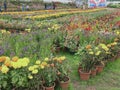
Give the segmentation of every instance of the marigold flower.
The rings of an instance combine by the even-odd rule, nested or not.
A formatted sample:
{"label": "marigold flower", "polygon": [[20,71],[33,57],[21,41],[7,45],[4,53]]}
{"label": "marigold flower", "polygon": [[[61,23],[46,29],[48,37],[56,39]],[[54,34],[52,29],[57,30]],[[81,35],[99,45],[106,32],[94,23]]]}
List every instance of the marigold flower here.
{"label": "marigold flower", "polygon": [[44,61],[49,61],[49,58],[45,58]]}
{"label": "marigold flower", "polygon": [[98,55],[102,52],[101,51],[97,51],[95,55],[99,56]]}
{"label": "marigold flower", "polygon": [[6,74],[9,70],[9,68],[7,66],[3,65],[1,71],[1,72]]}
{"label": "marigold flower", "polygon": [[96,47],[94,48],[97,50],[100,48]]}
{"label": "marigold flower", "polygon": [[11,66],[11,62],[9,57],[7,58],[6,56],[6,59],[4,63],[6,66]]}
{"label": "marigold flower", "polygon": [[16,56],[12,58],[12,61],[17,62],[18,59],[20,59]]}
{"label": "marigold flower", "polygon": [[0,62],[4,62],[6,60],[6,56],[1,56],[0,58]]}
{"label": "marigold flower", "polygon": [[86,48],[87,49],[91,49],[91,45],[87,45]]}
{"label": "marigold flower", "polygon": [[41,65],[46,66],[47,66],[47,63],[46,62],[42,62]]}
{"label": "marigold flower", "polygon": [[32,75],[28,75],[29,80],[30,79],[33,79],[33,76]]}
{"label": "marigold flower", "polygon": [[34,63],[39,64],[42,62],[39,60],[38,60]]}
{"label": "marigold flower", "polygon": [[105,44],[100,44],[99,46],[103,47],[101,48],[104,49],[106,51],[110,50],[109,49]]}
{"label": "marigold flower", "polygon": [[31,65],[28,69],[29,71],[33,71],[34,69],[33,65],[32,67]]}
{"label": "marigold flower", "polygon": [[93,55],[95,53],[93,52],[89,52],[89,54]]}
{"label": "marigold flower", "polygon": [[65,60],[66,58],[67,57],[63,56],[59,58],[62,60]]}
{"label": "marigold flower", "polygon": [[32,71],[32,74],[37,74],[38,72],[38,70],[36,69]]}
{"label": "marigold flower", "polygon": [[44,69],[44,66],[42,65],[39,66],[41,67],[39,68]]}

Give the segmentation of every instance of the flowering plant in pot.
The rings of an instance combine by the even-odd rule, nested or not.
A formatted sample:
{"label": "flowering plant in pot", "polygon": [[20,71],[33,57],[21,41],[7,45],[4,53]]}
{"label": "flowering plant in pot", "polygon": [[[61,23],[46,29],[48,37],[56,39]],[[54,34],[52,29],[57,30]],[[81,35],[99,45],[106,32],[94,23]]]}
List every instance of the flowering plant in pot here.
{"label": "flowering plant in pot", "polygon": [[[29,74],[28,72],[29,84],[29,89],[31,90],[35,89],[38,90],[42,90],[40,89],[44,90],[44,89],[43,85],[44,81],[42,77],[42,72],[44,69],[45,65],[47,65],[47,63],[43,61],[43,62],[40,60],[36,60],[36,62],[34,64],[29,66],[28,68]],[[32,87],[31,88],[31,86],[32,86]]]}
{"label": "flowering plant in pot", "polygon": [[55,83],[56,77],[56,67],[55,69],[54,64],[46,64],[42,72],[42,77],[44,81],[43,87],[44,85],[45,89],[46,90],[54,90],[55,85],[54,81]]}
{"label": "flowering plant in pot", "polygon": [[80,62],[82,63],[80,63],[82,67],[83,68],[79,70],[80,76],[82,80],[88,80],[90,76],[91,70],[94,66],[95,62],[95,58],[94,53],[92,49],[93,46],[91,45],[87,45],[85,46],[84,46],[79,49],[77,54],[81,55],[80,56],[81,61]]}
{"label": "flowering plant in pot", "polygon": [[69,71],[69,67],[67,63],[66,57],[64,56],[60,56],[62,57],[57,57],[53,58],[55,65],[55,66],[57,70],[57,78],[60,85],[62,89],[67,89],[69,85],[70,80],[68,75]]}
{"label": "flowering plant in pot", "polygon": [[95,59],[96,57],[96,60],[95,65],[97,69],[97,73],[98,73],[102,72],[105,65],[106,59],[107,56],[111,53],[109,49],[106,44],[100,43],[97,47],[98,51],[98,55],[96,55]]}

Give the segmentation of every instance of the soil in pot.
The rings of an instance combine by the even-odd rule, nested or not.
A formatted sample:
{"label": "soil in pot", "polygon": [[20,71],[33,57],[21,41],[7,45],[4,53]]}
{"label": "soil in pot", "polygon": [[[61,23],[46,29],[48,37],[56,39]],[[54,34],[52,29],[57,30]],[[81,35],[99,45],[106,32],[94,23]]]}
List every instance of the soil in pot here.
{"label": "soil in pot", "polygon": [[60,87],[64,90],[64,89],[67,90],[67,89],[69,85],[70,80],[69,77],[65,77],[64,81],[60,81],[59,84],[60,82]]}

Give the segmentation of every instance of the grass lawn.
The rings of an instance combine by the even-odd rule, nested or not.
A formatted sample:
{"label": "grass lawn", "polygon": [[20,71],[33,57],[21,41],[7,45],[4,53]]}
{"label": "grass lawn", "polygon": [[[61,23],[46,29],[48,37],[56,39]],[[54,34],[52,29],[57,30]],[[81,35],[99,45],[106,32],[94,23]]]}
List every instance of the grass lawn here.
{"label": "grass lawn", "polygon": [[[71,81],[70,86],[68,90],[120,90],[120,59],[115,60],[117,61],[112,62],[108,62],[104,69],[104,71],[100,74],[94,77],[95,78],[89,78],[91,79],[87,81],[83,81],[81,80],[77,71],[78,66],[79,62],[79,57],[71,54],[65,53],[60,53],[60,55],[65,55],[69,61],[69,63],[71,71],[70,75]],[[60,89],[59,88],[59,87],[56,89],[54,90],[62,90]]]}

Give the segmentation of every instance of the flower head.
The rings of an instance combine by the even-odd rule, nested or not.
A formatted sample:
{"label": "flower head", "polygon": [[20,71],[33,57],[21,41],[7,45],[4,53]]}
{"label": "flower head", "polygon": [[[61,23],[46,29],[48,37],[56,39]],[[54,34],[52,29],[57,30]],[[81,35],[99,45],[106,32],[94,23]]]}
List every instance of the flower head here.
{"label": "flower head", "polygon": [[9,68],[5,65],[3,65],[1,71],[1,72],[6,74],[9,70]]}

